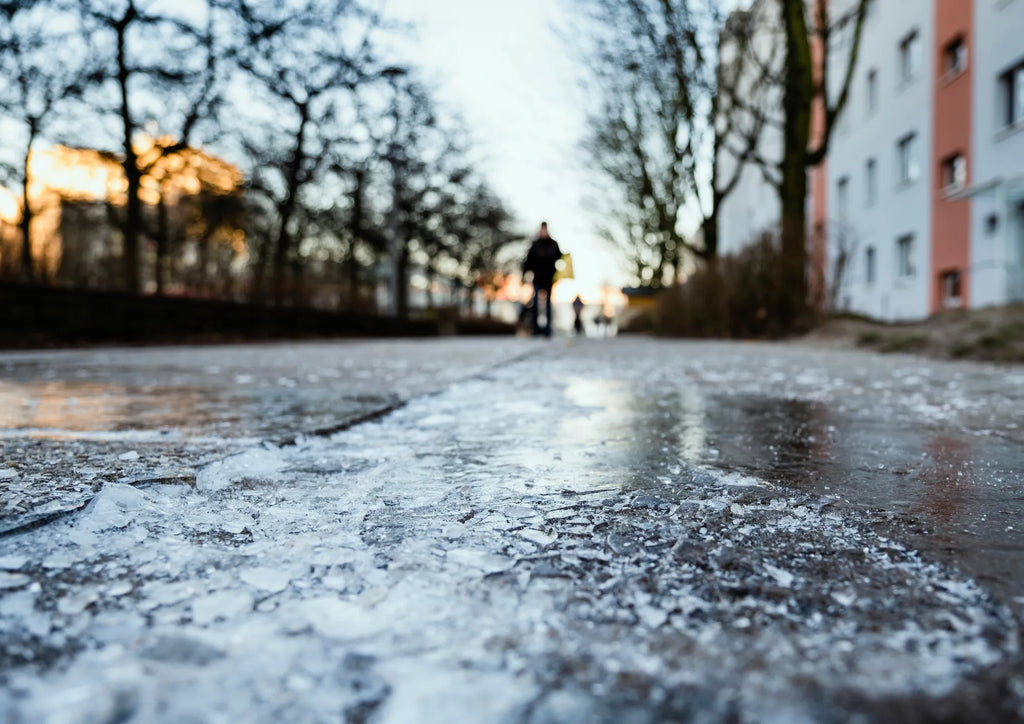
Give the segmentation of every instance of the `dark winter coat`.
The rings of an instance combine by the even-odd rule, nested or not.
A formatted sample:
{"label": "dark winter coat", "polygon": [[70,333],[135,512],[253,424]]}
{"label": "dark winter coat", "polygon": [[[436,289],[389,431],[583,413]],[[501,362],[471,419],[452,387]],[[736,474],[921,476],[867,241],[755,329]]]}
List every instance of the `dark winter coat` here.
{"label": "dark winter coat", "polygon": [[536,287],[549,288],[553,285],[553,279],[556,272],[556,262],[563,256],[555,239],[539,237],[533,241],[522,267],[524,273],[528,271],[533,272],[533,282]]}

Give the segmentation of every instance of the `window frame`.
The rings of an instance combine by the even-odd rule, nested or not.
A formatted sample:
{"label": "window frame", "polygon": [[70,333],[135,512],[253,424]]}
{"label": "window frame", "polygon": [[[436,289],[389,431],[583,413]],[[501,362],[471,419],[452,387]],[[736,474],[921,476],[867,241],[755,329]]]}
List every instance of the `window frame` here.
{"label": "window frame", "polygon": [[940,290],[940,301],[943,307],[948,309],[953,308],[958,308],[963,306],[963,275],[961,269],[947,269],[940,272],[938,281]]}
{"label": "window frame", "polygon": [[878,73],[877,68],[870,68],[867,74],[866,81],[866,101],[867,113],[870,118],[877,110],[878,104]]}
{"label": "window frame", "polygon": [[897,141],[898,174],[897,181],[898,186],[908,186],[919,180],[921,175],[921,166],[916,157],[918,134],[915,130],[900,137]]}
{"label": "window frame", "polygon": [[901,87],[913,82],[920,74],[920,62],[921,38],[918,29],[914,28],[900,39],[898,50],[898,67],[900,72],[899,83]]}
{"label": "window frame", "polygon": [[837,180],[836,187],[836,211],[837,217],[840,221],[844,221],[848,218],[849,210],[849,200],[850,176],[847,174],[842,176]]}
{"label": "window frame", "polygon": [[865,206],[868,207],[874,206],[878,198],[878,189],[877,158],[871,157],[865,161]]}
{"label": "window frame", "polygon": [[946,193],[954,192],[967,187],[967,160],[964,154],[958,151],[943,158],[940,163],[940,176],[941,190]]}
{"label": "window frame", "polygon": [[[966,71],[969,60],[967,41],[963,34],[958,34],[952,38],[943,46],[942,53],[942,79],[951,80]],[[951,57],[955,63],[950,64]]]}
{"label": "window frame", "polygon": [[917,269],[915,259],[915,238],[913,233],[907,233],[896,238],[896,275],[898,280],[904,281],[914,279],[917,273]]}
{"label": "window frame", "polygon": [[1016,63],[999,75],[998,80],[1000,87],[1000,98],[1004,105],[1001,128],[1015,128],[1024,125],[1024,57]]}

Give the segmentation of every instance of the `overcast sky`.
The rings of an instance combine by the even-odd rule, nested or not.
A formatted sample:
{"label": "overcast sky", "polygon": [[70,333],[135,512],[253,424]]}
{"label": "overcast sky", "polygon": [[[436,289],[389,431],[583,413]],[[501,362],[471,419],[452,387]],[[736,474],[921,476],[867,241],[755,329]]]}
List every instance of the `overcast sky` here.
{"label": "overcast sky", "polygon": [[621,286],[628,280],[619,258],[594,234],[592,221],[582,206],[585,176],[578,161],[577,146],[583,127],[582,95],[577,83],[581,68],[571,56],[573,50],[560,40],[561,32],[573,26],[564,13],[564,3],[556,0],[517,0],[511,3],[488,0],[385,0],[385,15],[415,23],[417,30],[403,51],[437,83],[442,100],[462,114],[471,130],[477,151],[485,158],[484,170],[496,190],[513,210],[524,231],[533,232],[542,220],[548,220],[551,232],[565,251],[572,252],[577,280],[585,296],[592,296],[603,282]]}

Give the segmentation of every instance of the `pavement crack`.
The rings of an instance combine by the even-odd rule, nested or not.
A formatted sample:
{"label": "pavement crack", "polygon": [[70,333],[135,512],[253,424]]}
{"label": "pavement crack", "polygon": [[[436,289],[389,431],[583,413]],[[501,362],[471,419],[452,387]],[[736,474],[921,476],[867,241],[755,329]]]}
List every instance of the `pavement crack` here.
{"label": "pavement crack", "polygon": [[380,419],[404,407],[409,401],[398,399],[392,402],[350,417],[339,423],[315,429],[309,432],[269,441],[277,447],[294,446],[303,436],[314,437],[329,437],[340,432],[345,431],[362,424]]}

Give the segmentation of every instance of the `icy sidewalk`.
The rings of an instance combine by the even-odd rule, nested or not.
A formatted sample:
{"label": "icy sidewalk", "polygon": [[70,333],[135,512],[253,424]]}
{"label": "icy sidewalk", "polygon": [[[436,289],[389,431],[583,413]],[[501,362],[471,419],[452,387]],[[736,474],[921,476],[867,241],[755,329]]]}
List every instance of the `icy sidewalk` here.
{"label": "icy sidewalk", "polygon": [[964,679],[1016,655],[1016,622],[969,579],[922,561],[914,552],[877,534],[827,500],[689,463],[664,448],[638,466],[635,440],[610,437],[600,418],[615,414],[615,383],[558,354],[519,362],[414,401],[386,418],[335,435],[282,447],[258,446],[202,469],[193,485],[106,486],[83,513],[4,540],[0,558],[0,719],[7,721],[485,721],[846,720],[855,711],[883,711],[886,702],[944,697]]}
{"label": "icy sidewalk", "polygon": [[388,409],[411,397],[440,388],[537,349],[514,338],[487,339],[448,338],[409,340],[366,340],[0,353],[0,535],[82,507],[107,482],[131,484],[146,480],[192,480],[196,467],[265,439],[281,441],[298,433],[337,428]]}

